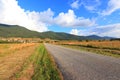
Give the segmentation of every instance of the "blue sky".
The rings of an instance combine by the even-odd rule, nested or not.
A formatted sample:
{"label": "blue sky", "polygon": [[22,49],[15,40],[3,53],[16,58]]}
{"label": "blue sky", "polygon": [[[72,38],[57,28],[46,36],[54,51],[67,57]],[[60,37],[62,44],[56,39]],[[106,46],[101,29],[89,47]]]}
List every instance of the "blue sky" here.
{"label": "blue sky", "polygon": [[47,31],[64,32],[76,35],[84,36],[91,35],[108,36],[115,37],[119,37],[120,39],[120,0],[33,0],[0,0],[0,13],[1,11],[0,19],[0,23],[16,25],[19,25],[28,28],[28,29],[37,31],[42,32]]}

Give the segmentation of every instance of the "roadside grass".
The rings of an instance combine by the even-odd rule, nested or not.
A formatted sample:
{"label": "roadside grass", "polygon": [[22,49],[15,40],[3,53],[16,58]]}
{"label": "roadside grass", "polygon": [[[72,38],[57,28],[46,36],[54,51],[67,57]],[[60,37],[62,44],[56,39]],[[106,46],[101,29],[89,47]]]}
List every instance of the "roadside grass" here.
{"label": "roadside grass", "polygon": [[28,47],[36,45],[33,43],[16,43],[12,44],[14,43],[10,43],[8,44],[0,44],[0,57],[3,57],[10,54],[16,52],[14,51],[23,50],[21,49]]}
{"label": "roadside grass", "polygon": [[66,45],[61,45],[63,46],[74,49],[85,51],[91,52],[104,55],[111,56],[118,58],[120,58],[120,50],[112,49],[111,48],[109,49],[110,48],[105,49],[107,48],[102,48],[96,47],[89,45],[85,46],[81,45],[76,45],[64,44]]}
{"label": "roadside grass", "polygon": [[[30,55],[31,56],[26,59],[26,61],[23,63],[23,65],[19,71],[20,71],[14,74],[14,76],[15,78],[13,79],[14,80],[14,79],[19,79],[27,76],[28,79],[28,77],[31,78],[34,73],[34,68],[33,68],[33,64],[35,61],[38,55],[38,47],[35,49],[35,52],[33,54]],[[32,71],[30,73],[26,73],[26,71],[28,70],[29,67],[31,67],[32,68]],[[32,66],[32,67],[31,67]]]}
{"label": "roadside grass", "polygon": [[107,49],[116,50],[120,50],[120,41],[112,41],[106,40],[104,41],[95,40],[91,41],[61,41],[56,44],[63,44],[76,45],[77,46],[78,45],[79,46],[93,48],[91,47],[96,48]]}
{"label": "roadside grass", "polygon": [[0,57],[0,80],[9,80],[7,79],[12,80],[63,80],[62,76],[56,65],[54,60],[50,54],[49,54],[44,45],[45,44],[0,44],[1,45],[0,48],[2,51],[2,53],[0,53],[1,54],[3,55]]}
{"label": "roadside grass", "polygon": [[1,54],[5,55],[4,56],[0,56],[0,80],[17,80],[12,78],[20,77],[18,76],[21,76],[16,74],[18,73],[23,70],[24,70],[26,66],[23,66],[26,64],[27,66],[26,62],[26,60],[28,64],[28,58],[32,55],[35,50],[35,48],[40,44],[32,44],[32,46],[30,42],[29,44],[3,44],[0,46],[0,50],[3,50],[3,53],[0,53]]}
{"label": "roadside grass", "polygon": [[58,70],[56,65],[55,64],[55,63],[52,58],[48,52],[45,48],[43,44],[42,43],[37,51],[38,52],[36,58],[34,65],[35,70],[34,71],[34,75],[32,77],[33,80],[62,80],[62,76],[61,78],[60,73]]}

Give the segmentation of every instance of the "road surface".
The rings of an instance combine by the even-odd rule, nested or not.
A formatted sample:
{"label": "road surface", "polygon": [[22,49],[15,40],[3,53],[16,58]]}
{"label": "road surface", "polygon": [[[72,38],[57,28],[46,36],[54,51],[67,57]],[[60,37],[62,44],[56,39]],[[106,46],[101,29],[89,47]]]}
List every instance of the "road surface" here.
{"label": "road surface", "polygon": [[92,53],[79,51],[77,50],[70,49],[63,47],[55,45],[47,44],[45,44],[45,45],[47,49],[51,54],[54,58],[58,66],[58,67],[62,73],[64,78],[64,80],[120,80],[120,59],[115,58]]}

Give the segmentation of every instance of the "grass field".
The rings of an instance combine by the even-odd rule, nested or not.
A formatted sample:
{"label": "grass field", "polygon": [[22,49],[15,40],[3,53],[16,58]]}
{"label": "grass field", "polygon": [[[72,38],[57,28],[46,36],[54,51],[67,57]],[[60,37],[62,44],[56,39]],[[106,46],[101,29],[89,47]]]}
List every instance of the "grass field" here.
{"label": "grass field", "polygon": [[34,80],[61,80],[62,78],[62,77],[58,69],[57,68],[56,64],[55,64],[54,60],[50,54],[49,55],[47,51],[44,46],[45,45],[41,45],[38,50],[38,52],[40,52],[40,54],[38,54],[37,58],[36,56],[36,62],[34,64],[35,68],[35,72],[32,78]]}
{"label": "grass field", "polygon": [[80,41],[82,42],[78,41],[62,41],[56,44],[58,44],[64,45],[64,46],[76,49],[81,50],[92,52],[105,55],[117,57],[120,57],[120,41]]}
{"label": "grass field", "polygon": [[23,44],[0,44],[0,80],[62,80],[62,77],[54,61],[54,60],[50,54],[48,53],[43,44],[31,43],[25,43]]}

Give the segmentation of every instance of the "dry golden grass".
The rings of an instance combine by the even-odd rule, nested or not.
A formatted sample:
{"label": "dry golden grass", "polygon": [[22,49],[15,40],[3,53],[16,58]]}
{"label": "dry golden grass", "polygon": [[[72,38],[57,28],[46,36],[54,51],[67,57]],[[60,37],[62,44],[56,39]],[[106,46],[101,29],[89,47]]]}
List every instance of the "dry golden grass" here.
{"label": "dry golden grass", "polygon": [[120,51],[120,41],[91,41],[85,42],[87,41],[77,42],[79,41],[72,42],[74,41],[69,42],[65,41],[66,42],[60,42],[60,44],[64,44],[77,45],[88,46],[88,45],[93,47],[104,48],[117,49],[119,49]]}
{"label": "dry golden grass", "polygon": [[14,75],[10,80],[32,80],[31,77],[33,76],[34,72],[34,68],[32,63],[28,65],[27,69],[26,69],[22,71],[22,75],[18,78],[17,79]]}
{"label": "dry golden grass", "polygon": [[32,46],[36,45],[34,44],[36,43],[24,43],[22,44],[0,44],[0,57],[7,55],[11,53],[13,53],[18,50],[20,50],[27,47]]}
{"label": "dry golden grass", "polygon": [[[0,52],[1,50],[0,54],[5,54],[5,56],[1,56],[0,59],[0,80],[11,80],[9,79],[15,80],[13,79],[12,78],[17,71],[18,73],[21,68],[23,64],[29,56],[33,53],[34,53],[35,49],[38,45],[39,44],[29,43],[27,44],[0,44]],[[26,74],[29,72],[30,73],[29,71],[31,71],[31,73],[33,73],[33,69],[32,69],[31,65],[29,66],[30,68],[23,73],[27,73]],[[22,77],[18,80],[30,80],[24,77]]]}
{"label": "dry golden grass", "polygon": [[95,52],[96,53],[110,56],[119,57],[120,57],[120,41],[111,41],[105,40],[107,41],[61,41],[55,44],[62,44],[67,46],[68,47],[75,48],[76,49],[83,50],[91,52]]}

